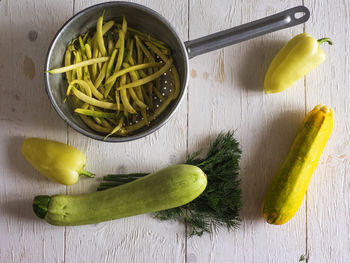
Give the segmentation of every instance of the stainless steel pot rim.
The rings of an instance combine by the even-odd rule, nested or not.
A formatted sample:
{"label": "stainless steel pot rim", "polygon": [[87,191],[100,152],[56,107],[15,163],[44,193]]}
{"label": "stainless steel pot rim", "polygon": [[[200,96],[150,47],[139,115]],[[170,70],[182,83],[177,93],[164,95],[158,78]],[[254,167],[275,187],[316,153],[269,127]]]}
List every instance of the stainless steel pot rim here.
{"label": "stainless steel pot rim", "polygon": [[[145,137],[158,130],[168,122],[178,109],[186,93],[188,84],[188,80],[189,60],[185,45],[176,30],[169,21],[157,12],[150,8],[136,3],[121,1],[117,1],[113,2],[107,2],[94,5],[82,10],[65,22],[55,35],[50,45],[46,56],[44,70],[45,86],[45,90],[53,107],[57,113],[71,128],[84,135],[93,139],[105,142],[126,142],[136,140]],[[175,37],[181,47],[184,63],[185,61],[184,81],[181,85],[181,91],[178,98],[175,103],[172,110],[167,112],[160,123],[153,127],[137,134],[121,137],[117,137],[111,136],[105,139],[105,136],[87,131],[68,119],[60,109],[50,90],[49,75],[48,71],[50,58],[52,56],[53,48],[62,33],[71,23],[73,23],[83,15],[92,9],[101,8],[107,8],[112,5],[125,6],[140,9],[149,13],[164,23]]]}

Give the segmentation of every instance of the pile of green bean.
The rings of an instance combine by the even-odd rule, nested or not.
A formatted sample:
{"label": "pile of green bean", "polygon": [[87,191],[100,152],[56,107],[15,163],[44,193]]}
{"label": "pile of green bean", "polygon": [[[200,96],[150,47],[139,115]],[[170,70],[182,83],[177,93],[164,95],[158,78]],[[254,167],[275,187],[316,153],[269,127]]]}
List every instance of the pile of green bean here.
{"label": "pile of green bean", "polygon": [[[104,12],[97,20],[96,30],[91,30],[73,40],[67,47],[64,58],[65,66],[60,68],[49,70],[50,74],[65,73],[68,84],[66,93],[67,97],[72,94],[75,111],[90,128],[100,133],[107,134],[105,138],[111,135],[125,136],[147,125],[164,111],[171,101],[179,96],[180,82],[178,73],[173,63],[170,50],[165,43],[135,29],[128,27],[126,18],[119,24],[114,21],[103,22]],[[164,74],[169,74],[173,86],[169,95],[165,98],[162,94],[160,84],[160,77]],[[153,99],[156,96],[162,102],[159,107],[155,107]]]}

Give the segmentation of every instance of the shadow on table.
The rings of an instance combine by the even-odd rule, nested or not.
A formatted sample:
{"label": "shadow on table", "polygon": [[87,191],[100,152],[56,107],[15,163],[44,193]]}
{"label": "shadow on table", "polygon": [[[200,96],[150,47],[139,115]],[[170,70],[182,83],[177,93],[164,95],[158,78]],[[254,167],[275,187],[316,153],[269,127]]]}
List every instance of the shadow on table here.
{"label": "shadow on table", "polygon": [[37,218],[32,209],[33,199],[20,199],[16,200],[8,200],[7,202],[3,201],[2,200],[1,207],[2,213],[5,214],[11,218],[16,218],[14,219],[23,222],[21,221],[33,222],[37,221]]}
{"label": "shadow on table", "polygon": [[292,112],[283,112],[274,120],[266,124],[266,127],[259,127],[260,132],[258,140],[256,143],[250,143],[250,147],[252,147],[251,154],[248,156],[243,154],[242,164],[245,166],[241,168],[241,172],[243,199],[243,207],[241,213],[242,220],[263,220],[261,213],[261,207],[265,193],[270,182],[286,155],[300,125],[304,115],[304,111],[294,111]]}
{"label": "shadow on table", "polygon": [[268,68],[274,57],[278,52],[286,43],[286,41],[281,41],[261,39],[261,41],[257,41],[253,44],[248,46],[244,53],[245,54],[242,58],[240,62],[240,67],[238,67],[238,72],[237,77],[242,87],[248,91],[260,92],[264,92],[264,78]]}

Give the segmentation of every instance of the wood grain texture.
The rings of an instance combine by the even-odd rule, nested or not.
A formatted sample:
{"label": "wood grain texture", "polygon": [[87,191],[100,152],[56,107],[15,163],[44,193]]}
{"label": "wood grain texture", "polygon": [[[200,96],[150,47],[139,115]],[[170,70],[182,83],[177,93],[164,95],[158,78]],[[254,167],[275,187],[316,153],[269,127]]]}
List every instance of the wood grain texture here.
{"label": "wood grain texture", "polygon": [[350,22],[350,1],[305,1],[313,12],[310,22],[306,24],[306,31],[317,38],[328,36],[334,41],[334,46],[325,44],[321,46],[327,55],[326,62],[306,76],[306,92],[307,96],[306,105],[307,111],[311,110],[315,105],[322,103],[332,107],[335,113],[334,120],[334,128],[329,141],[323,153],[318,167],[314,174],[309,187],[307,196],[308,204],[307,218],[308,224],[308,251],[310,263],[325,262],[350,262],[350,202],[349,193],[350,179],[349,175],[350,155],[350,117],[349,113],[350,79],[349,75],[350,57],[350,47],[349,43],[350,35],[348,26]]}
{"label": "wood grain texture", "polygon": [[50,104],[44,89],[43,74],[43,66],[47,48],[51,40],[61,24],[71,16],[71,0],[63,0],[53,5],[51,1],[17,1],[5,1],[0,2],[0,32],[1,36],[0,47],[0,139],[0,212],[0,262],[53,262],[62,262],[64,255],[64,228],[57,228],[39,221],[32,211],[32,201],[35,195],[42,194],[53,194],[62,192],[65,188],[46,179],[33,169],[24,159],[20,151],[24,137],[39,137],[53,139],[66,142],[67,128],[54,111]]}
{"label": "wood grain texture", "polygon": [[[260,210],[264,194],[268,184],[286,153],[296,133],[297,126],[303,118],[305,101],[303,81],[299,81],[293,88],[280,94],[267,95],[263,93],[263,78],[270,61],[283,44],[294,35],[303,31],[303,27],[299,26],[294,28],[277,32],[195,58],[190,62],[192,74],[189,90],[189,151],[207,146],[208,139],[213,139],[222,130],[237,130],[236,137],[240,141],[243,153],[241,163],[241,173],[243,195],[242,224],[241,228],[232,232],[223,231],[200,238],[192,238],[187,241],[188,247],[187,262],[243,262],[297,262],[306,249],[306,236],[305,205],[303,204],[299,212],[288,224],[281,226],[274,226],[266,224],[261,217]],[[220,3],[212,1],[190,1],[190,40],[201,36],[261,18],[300,4],[300,1],[289,1],[288,4],[280,1],[220,1]]]}
{"label": "wood grain texture", "polygon": [[[179,262],[185,262],[185,248],[186,238],[184,225],[178,222],[161,222],[152,218],[149,214],[99,224],[74,228],[67,228],[66,235],[66,262]],[[82,136],[69,128],[69,143],[80,148],[87,153],[88,163],[86,167],[94,170],[100,179],[103,175],[111,172],[118,173],[153,171],[182,161],[186,158],[187,112],[187,106],[185,101],[181,106],[175,116],[163,127],[153,134],[137,141],[120,144],[97,142]],[[163,15],[175,26],[181,37],[185,39],[187,35],[187,0],[173,1],[163,5],[157,0],[136,1],[153,9]],[[98,182],[92,183],[90,179],[68,188],[68,192],[72,194],[96,190]],[[86,1],[75,0],[75,12],[102,1]],[[76,254],[77,250],[84,251],[84,254]],[[97,249],[91,249],[92,245]]]}
{"label": "wood grain texture", "polygon": [[[277,32],[195,58],[190,61],[190,77],[189,94],[174,117],[159,131],[141,140],[120,144],[97,142],[83,136],[68,128],[53,110],[45,93],[42,72],[47,48],[56,31],[72,14],[101,0],[63,0],[19,1],[1,0],[0,8],[0,176],[0,262],[185,262],[190,263],[221,262],[298,262],[300,255],[306,254],[308,263],[338,262],[343,263],[350,262],[349,190],[350,182],[348,177],[350,148],[349,87],[350,81],[349,70],[350,8],[348,0],[337,1],[295,0],[291,1],[185,0],[176,1],[146,0],[135,1],[156,10],[167,18],[176,28],[183,40],[193,39],[276,13],[285,9],[304,3],[311,11],[311,18],[305,25]],[[243,196],[242,223],[240,229],[230,232],[223,229],[211,235],[186,239],[186,229],[180,222],[159,222],[148,214],[94,225],[74,227],[55,227],[37,219],[31,209],[33,196],[40,194],[79,193],[95,191],[101,177],[107,173],[151,171],[183,161],[187,154],[202,148],[207,149],[209,141],[214,140],[219,131],[234,130],[243,150],[241,172]],[[335,108],[334,130],[311,181],[306,199],[296,216],[282,227],[265,224],[260,214],[260,207],[267,186],[287,151],[305,114],[320,102]],[[283,93],[268,95],[263,94],[263,79],[267,68],[274,55],[290,38],[304,30],[316,37],[330,36],[334,41],[334,46],[322,46],[327,55],[327,61]],[[97,173],[97,179],[82,178],[75,186],[65,187],[49,181],[37,173],[22,157],[20,150],[24,137],[41,137],[69,143],[86,153],[88,160],[87,169]]]}

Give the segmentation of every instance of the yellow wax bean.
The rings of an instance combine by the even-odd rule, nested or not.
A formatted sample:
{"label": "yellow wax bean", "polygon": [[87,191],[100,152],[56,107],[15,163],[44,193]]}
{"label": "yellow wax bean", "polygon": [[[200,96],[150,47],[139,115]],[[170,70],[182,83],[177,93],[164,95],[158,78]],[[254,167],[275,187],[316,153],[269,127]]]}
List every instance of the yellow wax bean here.
{"label": "yellow wax bean", "polygon": [[[73,45],[69,45],[65,53],[65,67],[70,66],[71,64],[71,54],[74,49],[74,46]],[[72,80],[72,72],[68,71],[67,73],[66,71],[66,77],[69,84]]]}
{"label": "yellow wax bean", "polygon": [[[128,112],[132,114],[136,114],[137,113],[136,111],[131,105],[128,98],[127,93],[127,89],[126,91],[125,89],[120,91],[121,99],[121,100],[126,112]],[[126,75],[123,75],[120,80],[120,85],[124,85],[126,82]],[[117,89],[116,92],[118,92]]]}
{"label": "yellow wax bean", "polygon": [[[97,76],[97,63],[93,64],[91,66],[91,75],[92,81],[95,81]],[[93,56],[94,60],[96,58],[98,58],[98,53],[99,53],[97,45],[95,45],[95,47],[93,49]]]}
{"label": "yellow wax bean", "polygon": [[104,43],[103,35],[102,31],[104,12],[105,14],[104,10],[102,14],[98,19],[97,21],[96,32],[96,40],[100,51],[103,57],[107,56],[107,52]]}
{"label": "yellow wax bean", "polygon": [[155,59],[152,55],[151,53],[144,45],[137,35],[135,35],[135,39],[137,44],[149,60],[150,62],[154,62],[155,60]]}
{"label": "yellow wax bean", "polygon": [[[98,63],[106,62],[109,58],[110,57],[99,57],[101,58],[96,58],[88,60],[73,64],[69,66],[50,70],[48,72],[52,74],[64,73],[68,71],[70,71],[74,69],[80,69],[85,66],[92,65]],[[78,51],[77,53],[78,55],[76,56],[80,57],[80,55]]]}
{"label": "yellow wax bean", "polygon": [[110,40],[109,38],[108,43],[108,55],[111,56],[111,52],[112,53],[114,48],[114,44],[111,38]]}
{"label": "yellow wax bean", "polygon": [[97,89],[99,88],[104,79],[105,78],[108,64],[106,63],[104,63],[104,64],[100,72],[100,73],[96,79],[94,84]]}
{"label": "yellow wax bean", "polygon": [[127,88],[131,88],[143,85],[158,78],[167,71],[168,71],[172,64],[172,58],[170,58],[160,70],[156,72],[151,75],[133,82],[119,87],[118,90],[127,89]]}
{"label": "yellow wax bean", "polygon": [[91,90],[93,95],[98,99],[101,100],[103,99],[103,95],[99,92],[92,82],[91,80],[87,80],[86,82],[87,82]]}
{"label": "yellow wax bean", "polygon": [[106,81],[106,85],[112,84],[113,85],[118,77],[119,77],[132,71],[140,70],[141,69],[145,69],[151,67],[156,67],[162,65],[162,63],[158,63],[154,62],[155,63],[149,63],[141,64],[129,67],[121,70],[116,73],[115,73],[109,77]]}
{"label": "yellow wax bean", "polygon": [[88,83],[89,82],[87,82],[83,80],[76,80],[72,81],[69,85],[67,89],[66,96],[69,96],[71,89],[75,86],[73,85],[77,84],[82,87],[83,87],[86,92],[86,95],[90,97],[92,97],[92,92],[90,87]]}
{"label": "yellow wax bean", "polygon": [[104,118],[99,119],[101,120],[102,126],[108,128],[112,129],[113,127],[109,124],[108,120],[107,122]]}
{"label": "yellow wax bean", "polygon": [[94,99],[88,96],[76,89],[77,88],[72,87],[72,92],[73,90],[74,95],[84,102],[88,103],[88,104],[102,108],[113,110],[115,110],[117,109],[117,105],[114,103],[106,102]]}
{"label": "yellow wax bean", "polygon": [[[88,60],[92,59],[92,53],[91,46],[89,44],[85,44],[85,46],[86,56]],[[87,66],[89,71],[90,77],[91,79],[92,77],[92,66],[90,65],[88,66]]]}
{"label": "yellow wax bean", "polygon": [[119,49],[114,49],[111,55],[110,59],[108,63],[106,75],[106,79],[111,75],[114,62],[115,62],[115,58],[117,54],[118,50]]}
{"label": "yellow wax bean", "polygon": [[[171,69],[171,73],[170,74],[172,75],[175,88],[174,96],[174,100],[178,96],[180,89],[180,82],[178,73],[176,68],[173,64],[170,68]],[[164,61],[166,62],[169,58],[162,53],[161,50],[160,50],[150,42],[146,42],[146,45],[156,54]]]}
{"label": "yellow wax bean", "polygon": [[125,49],[124,43],[125,35],[123,31],[121,30],[118,31],[118,33],[120,42],[119,53],[118,51],[118,56],[114,72],[116,73],[117,72],[120,70],[123,60],[124,54],[124,47]]}
{"label": "yellow wax bean", "polygon": [[130,27],[128,27],[128,31],[132,32],[133,34],[138,35],[139,38],[145,41],[150,41],[152,42],[160,48],[166,50],[168,50],[169,53],[170,51],[168,47],[167,47],[165,43],[159,40],[152,37],[148,34],[142,32]]}
{"label": "yellow wax bean", "polygon": [[125,127],[121,128],[118,134],[124,136],[141,128],[146,125],[147,125],[147,123],[153,120],[159,116],[166,108],[170,103],[172,101],[172,97],[171,96],[165,100],[155,111],[154,113],[149,115],[148,118],[148,122],[144,119],[135,124]]}
{"label": "yellow wax bean", "polygon": [[[73,64],[77,64],[82,63],[81,60],[82,62],[81,58],[79,50],[74,52],[75,58],[75,63]],[[77,79],[82,79],[82,67],[77,67],[79,68],[76,68]]]}
{"label": "yellow wax bean", "polygon": [[122,127],[124,123],[124,117],[121,117],[119,121],[117,126],[103,139],[109,138],[108,137],[115,133],[122,128]]}
{"label": "yellow wax bean", "polygon": [[92,120],[88,117],[83,115],[79,115],[81,119],[85,122],[87,126],[96,131],[101,133],[105,133],[105,134],[109,133],[112,129],[103,127],[97,124]]}

